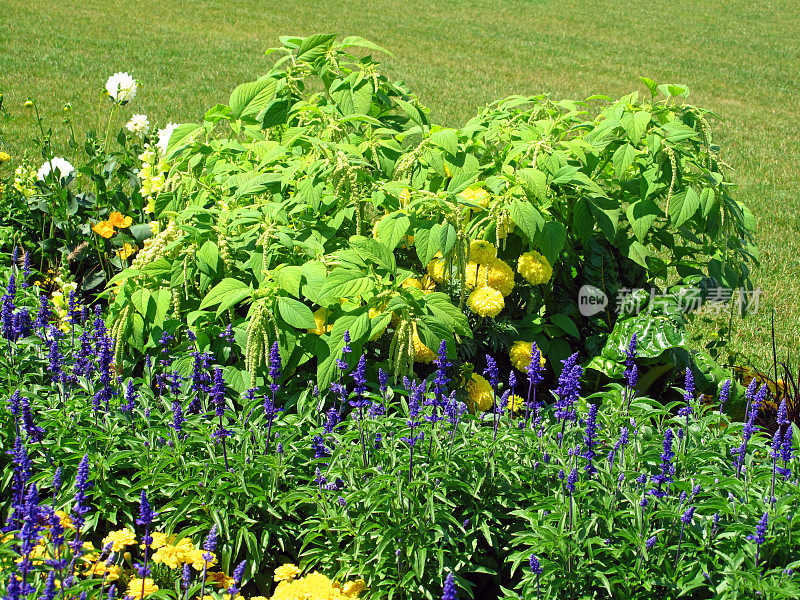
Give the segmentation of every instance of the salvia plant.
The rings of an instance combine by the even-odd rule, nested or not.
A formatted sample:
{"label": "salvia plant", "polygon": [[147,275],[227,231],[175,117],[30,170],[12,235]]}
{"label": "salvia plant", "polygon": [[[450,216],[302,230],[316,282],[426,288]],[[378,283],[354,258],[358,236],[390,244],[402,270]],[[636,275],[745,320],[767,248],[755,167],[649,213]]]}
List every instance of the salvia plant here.
{"label": "salvia plant", "polygon": [[[370,356],[358,351],[351,331],[342,332],[333,385],[326,389],[286,363],[273,342],[266,382],[238,392],[231,384],[240,371],[224,365],[227,355],[204,351],[199,341],[214,334],[232,352],[225,330],[177,329],[164,336],[139,369],[126,374],[109,357],[114,334],[101,317],[76,305],[74,321],[62,321],[35,288],[14,288],[3,323],[3,394],[0,436],[3,444],[2,516],[5,533],[0,550],[3,597],[175,597],[255,595],[278,598],[326,592],[328,597],[412,598],[499,597],[516,598],[796,598],[799,593],[800,546],[794,526],[798,505],[797,426],[788,421],[785,405],[775,407],[766,387],[750,386],[746,421],[734,422],[719,408],[725,397],[704,398],[694,390],[688,373],[675,401],[665,402],[642,393],[634,376],[638,345],[630,341],[627,381],[590,394],[584,388],[586,374],[574,355],[564,358],[557,381],[546,384],[539,346],[531,345],[526,363],[515,371],[501,370],[496,356],[477,358],[471,375],[452,365],[446,342],[437,349],[435,371],[425,378],[411,375],[394,384]],[[767,437],[753,415],[776,410],[779,431]],[[34,322],[23,326],[16,317],[26,309]]]}

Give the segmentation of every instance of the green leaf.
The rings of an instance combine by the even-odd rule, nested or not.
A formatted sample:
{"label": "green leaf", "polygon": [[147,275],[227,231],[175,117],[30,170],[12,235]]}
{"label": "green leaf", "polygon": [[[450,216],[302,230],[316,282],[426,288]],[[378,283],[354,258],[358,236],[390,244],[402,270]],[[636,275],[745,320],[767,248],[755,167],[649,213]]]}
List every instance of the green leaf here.
{"label": "green leaf", "polygon": [[284,321],[293,327],[300,329],[312,329],[316,327],[313,313],[311,309],[300,301],[290,298],[280,296],[277,299],[277,305],[280,315]]}
{"label": "green leaf", "polygon": [[548,187],[545,173],[537,169],[530,168],[526,168],[519,171],[518,174],[523,180],[525,188],[538,199],[542,201],[546,200]]}
{"label": "green leaf", "polygon": [[243,282],[237,279],[229,278],[225,278],[212,288],[202,301],[199,308],[202,310],[214,306],[223,302],[229,297],[233,298],[238,297],[237,302],[250,294],[250,288]]}
{"label": "green leaf", "polygon": [[359,297],[365,293],[374,289],[374,281],[369,277],[364,275],[361,271],[338,267],[331,272],[321,290],[321,295],[331,301],[338,302],[340,298],[344,298],[351,299]]}
{"label": "green leaf", "polygon": [[458,236],[457,232],[453,225],[447,222],[442,225],[442,228],[440,234],[440,248],[443,256],[446,256],[453,248],[457,240]]}
{"label": "green leaf", "polygon": [[283,289],[293,296],[298,297],[300,293],[300,287],[303,274],[303,268],[298,265],[280,265],[272,271],[271,274],[275,282]]}
{"label": "green leaf", "polygon": [[567,233],[563,225],[557,221],[547,221],[542,228],[537,240],[537,244],[542,253],[551,265],[555,263],[556,259],[561,251],[565,242]]}
{"label": "green leaf", "polygon": [[640,81],[647,87],[650,92],[652,97],[656,96],[658,92],[658,88],[656,82],[650,78],[644,77],[639,77]]}
{"label": "green leaf", "polygon": [[375,263],[390,271],[394,272],[396,268],[394,254],[386,245],[375,239],[358,236],[351,236],[350,241],[351,247],[372,260]]}
{"label": "green leaf", "polygon": [[256,114],[266,107],[275,95],[277,82],[274,78],[266,77],[255,81],[244,83],[236,87],[231,94],[229,102],[230,108],[234,119],[239,119],[245,116]]}
{"label": "green leaf", "polygon": [[431,141],[437,146],[449,153],[450,155],[455,156],[458,151],[458,133],[453,129],[442,129],[431,134]]}
{"label": "green leaf", "polygon": [[441,223],[426,222],[416,227],[414,231],[414,246],[418,257],[422,265],[426,265],[432,260],[434,255],[440,250],[441,234]]}
{"label": "green leaf", "polygon": [[580,337],[578,329],[572,319],[565,315],[560,313],[555,313],[550,316],[550,322],[570,336],[577,338]]}
{"label": "green leaf", "polygon": [[650,199],[635,202],[629,205],[626,211],[627,218],[630,223],[636,237],[639,242],[644,242],[647,234],[661,211],[657,204]]}
{"label": "green leaf", "polygon": [[645,268],[647,268],[647,264],[646,259],[650,254],[647,248],[643,244],[636,240],[633,240],[628,249],[628,257],[635,262]]}
{"label": "green leaf", "polygon": [[394,250],[402,239],[410,226],[410,220],[403,212],[394,212],[383,217],[377,225],[376,230],[376,236],[378,240],[387,246],[390,250]]}
{"label": "green leaf", "polygon": [[700,206],[700,198],[696,191],[690,187],[686,191],[677,193],[672,197],[670,205],[670,218],[675,226],[679,227],[694,216]]}
{"label": "green leaf", "polygon": [[612,164],[613,164],[616,177],[621,179],[630,166],[632,165],[638,153],[638,152],[630,143],[625,143],[616,150],[612,158]]}
{"label": "green leaf", "polygon": [[275,182],[275,175],[271,173],[259,173],[251,172],[252,176],[243,181],[236,189],[234,196],[235,199],[240,199],[244,197],[260,194],[267,190],[270,184]]}
{"label": "green leaf", "polygon": [[297,52],[296,60],[301,61],[312,62],[326,54],[336,37],[336,34],[315,34],[302,39]]}
{"label": "green leaf", "polygon": [[535,243],[538,235],[545,223],[544,219],[536,208],[527,200],[515,199],[511,205],[510,210],[510,214],[511,218],[516,225],[521,228],[531,244]]}
{"label": "green leaf", "polygon": [[196,124],[190,123],[178,125],[173,131],[171,135],[167,146],[166,159],[170,160],[191,144],[204,126]]}
{"label": "green leaf", "polygon": [[703,218],[707,218],[718,204],[718,199],[713,188],[704,188],[701,192],[699,198]]}
{"label": "green leaf", "polygon": [[592,233],[594,229],[594,219],[587,199],[582,197],[577,200],[573,208],[573,228],[576,235],[583,240],[587,239]]}

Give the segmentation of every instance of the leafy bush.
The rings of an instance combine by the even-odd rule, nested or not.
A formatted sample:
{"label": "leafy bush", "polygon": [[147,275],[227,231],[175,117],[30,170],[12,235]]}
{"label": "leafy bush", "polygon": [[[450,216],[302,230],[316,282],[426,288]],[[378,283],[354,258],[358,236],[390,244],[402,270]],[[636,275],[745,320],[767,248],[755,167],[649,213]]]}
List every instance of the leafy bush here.
{"label": "leafy bush", "polygon": [[[72,482],[84,454],[94,486],[75,502],[67,488],[54,495],[54,509],[80,515],[75,506],[88,506],[82,538],[100,544],[107,532],[135,523],[134,505],[144,489],[156,511],[158,531],[192,537],[216,525],[225,544],[218,551],[223,572],[246,558],[245,580],[261,594],[269,594],[271,569],[288,560],[342,579],[364,578],[373,598],[438,598],[445,575],[452,572],[459,587],[475,598],[501,593],[512,598],[555,597],[583,598],[710,597],[797,597],[800,550],[793,528],[798,508],[796,450],[800,433],[779,410],[777,434],[769,441],[754,424],[759,411],[770,410],[767,387],[748,389],[748,421],[734,424],[723,413],[728,384],[717,402],[697,397],[691,370],[679,392],[686,400],[666,404],[636,392],[636,346],[627,348],[627,386],[613,384],[598,394],[580,395],[582,368],[569,356],[552,396],[541,383],[541,362],[531,346],[530,385],[520,370],[509,384],[499,381],[496,360],[486,356],[486,381],[473,374],[467,386],[440,348],[436,372],[426,381],[407,381],[396,387],[361,354],[353,371],[343,361],[328,393],[286,370],[273,346],[267,386],[237,394],[225,379],[238,371],[222,368],[198,346],[199,337],[165,338],[141,377],[118,379],[111,364],[111,343],[102,318],[73,318],[66,334],[48,323],[46,302],[32,330],[18,314],[36,312],[37,300],[29,288],[4,295],[2,324],[8,350],[2,357],[7,407],[0,418],[3,447],[14,448],[12,467],[4,453],[3,511],[13,530],[21,499],[34,485],[49,504],[56,467]],[[471,415],[465,407],[485,404],[497,410]],[[527,566],[533,553],[543,569],[539,577]],[[177,368],[188,361],[192,375],[182,379]],[[360,355],[343,340],[346,354]]]}
{"label": "leafy bush", "polygon": [[[118,365],[124,356],[136,364],[163,334],[183,324],[208,334],[200,348],[213,348],[212,333],[231,325],[237,344],[235,355],[250,376],[263,376],[268,350],[275,340],[290,371],[315,358],[317,383],[324,389],[335,379],[344,330],[349,330],[356,355],[367,346],[396,378],[410,374],[414,362],[429,363],[442,340],[466,362],[487,350],[499,354],[517,340],[535,341],[555,366],[579,344],[589,355],[600,355],[615,327],[625,321],[610,307],[589,319],[578,314],[578,289],[589,284],[614,299],[622,288],[675,285],[749,287],[754,219],[746,207],[732,198],[708,121],[708,112],[685,103],[686,88],[644,81],[652,97],[642,101],[636,92],[615,101],[597,96],[584,102],[515,96],[492,104],[458,130],[432,125],[425,107],[402,85],[389,82],[370,57],[354,57],[353,50],[381,50],[362,38],[316,35],[305,38],[284,37],[272,71],[233,90],[228,104],[211,107],[201,124],[183,124],[172,131],[166,152],[153,151],[140,171],[159,174],[157,184],[143,183],[151,192],[150,208],[161,229],[129,269],[114,278],[111,298]],[[607,355],[612,364],[593,366],[609,377],[620,376],[622,364]],[[655,357],[681,344],[664,345]],[[683,335],[678,321],[672,337]]]}

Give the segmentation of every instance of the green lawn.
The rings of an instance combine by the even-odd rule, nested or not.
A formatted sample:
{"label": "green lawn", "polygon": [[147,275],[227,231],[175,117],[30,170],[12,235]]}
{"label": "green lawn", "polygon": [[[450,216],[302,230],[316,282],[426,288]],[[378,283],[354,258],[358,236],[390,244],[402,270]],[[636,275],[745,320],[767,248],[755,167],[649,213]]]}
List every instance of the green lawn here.
{"label": "green lawn", "polygon": [[[762,292],[759,314],[734,324],[733,348],[762,362],[771,353],[770,314],[774,308],[779,356],[798,353],[800,321],[800,193],[797,83],[800,79],[800,25],[797,1],[746,2],[742,0],[607,2],[565,0],[350,2],[185,1],[5,0],[0,11],[0,89],[14,113],[26,98],[38,98],[55,127],[60,125],[62,104],[72,102],[76,123],[94,124],[100,90],[111,72],[128,70],[143,86],[129,112],[145,112],[156,122],[197,120],[208,106],[226,101],[230,90],[239,82],[255,78],[267,68],[263,50],[276,44],[278,35],[329,32],[361,35],[389,49],[396,55],[383,61],[391,77],[407,81],[440,122],[457,125],[488,101],[508,95],[548,92],[556,96],[578,98],[597,93],[621,95],[639,87],[638,76],[690,85],[693,103],[713,109],[723,120],[714,126],[727,163],[734,167],[739,196],[759,218],[758,236],[763,264],[756,277]],[[14,157],[26,152],[25,137],[33,132],[30,117],[24,115],[2,131],[0,142]]]}

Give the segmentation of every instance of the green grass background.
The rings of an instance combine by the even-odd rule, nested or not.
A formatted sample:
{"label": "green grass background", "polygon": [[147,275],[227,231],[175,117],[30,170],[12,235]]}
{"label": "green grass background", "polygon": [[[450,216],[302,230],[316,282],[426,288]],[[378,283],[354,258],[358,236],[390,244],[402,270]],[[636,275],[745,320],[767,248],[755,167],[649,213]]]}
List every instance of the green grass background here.
{"label": "green grass background", "polygon": [[[736,196],[750,206],[759,219],[758,238],[762,261],[756,280],[762,292],[758,314],[733,323],[732,349],[762,365],[771,360],[770,317],[774,309],[779,358],[799,352],[800,280],[800,139],[798,135],[800,64],[800,2],[735,0],[619,2],[572,0],[435,0],[334,2],[330,1],[96,0],[1,0],[0,11],[0,91],[5,92],[7,108],[19,117],[4,126],[0,143],[15,159],[30,153],[34,122],[20,107],[26,98],[37,98],[53,127],[63,129],[61,107],[71,101],[76,125],[94,126],[100,91],[111,72],[128,71],[142,84],[138,97],[123,113],[144,112],[155,122],[198,120],[207,107],[226,101],[231,88],[264,72],[270,63],[263,50],[276,45],[278,35],[330,32],[367,37],[395,54],[382,60],[389,77],[406,81],[432,111],[435,122],[459,125],[485,103],[512,94],[552,93],[556,97],[582,98],[592,94],[620,95],[642,87],[637,80],[641,74],[662,83],[684,83],[692,89],[691,102],[713,110],[722,118],[713,125],[726,162],[735,168]],[[713,325],[694,327],[704,342],[713,338]]]}

